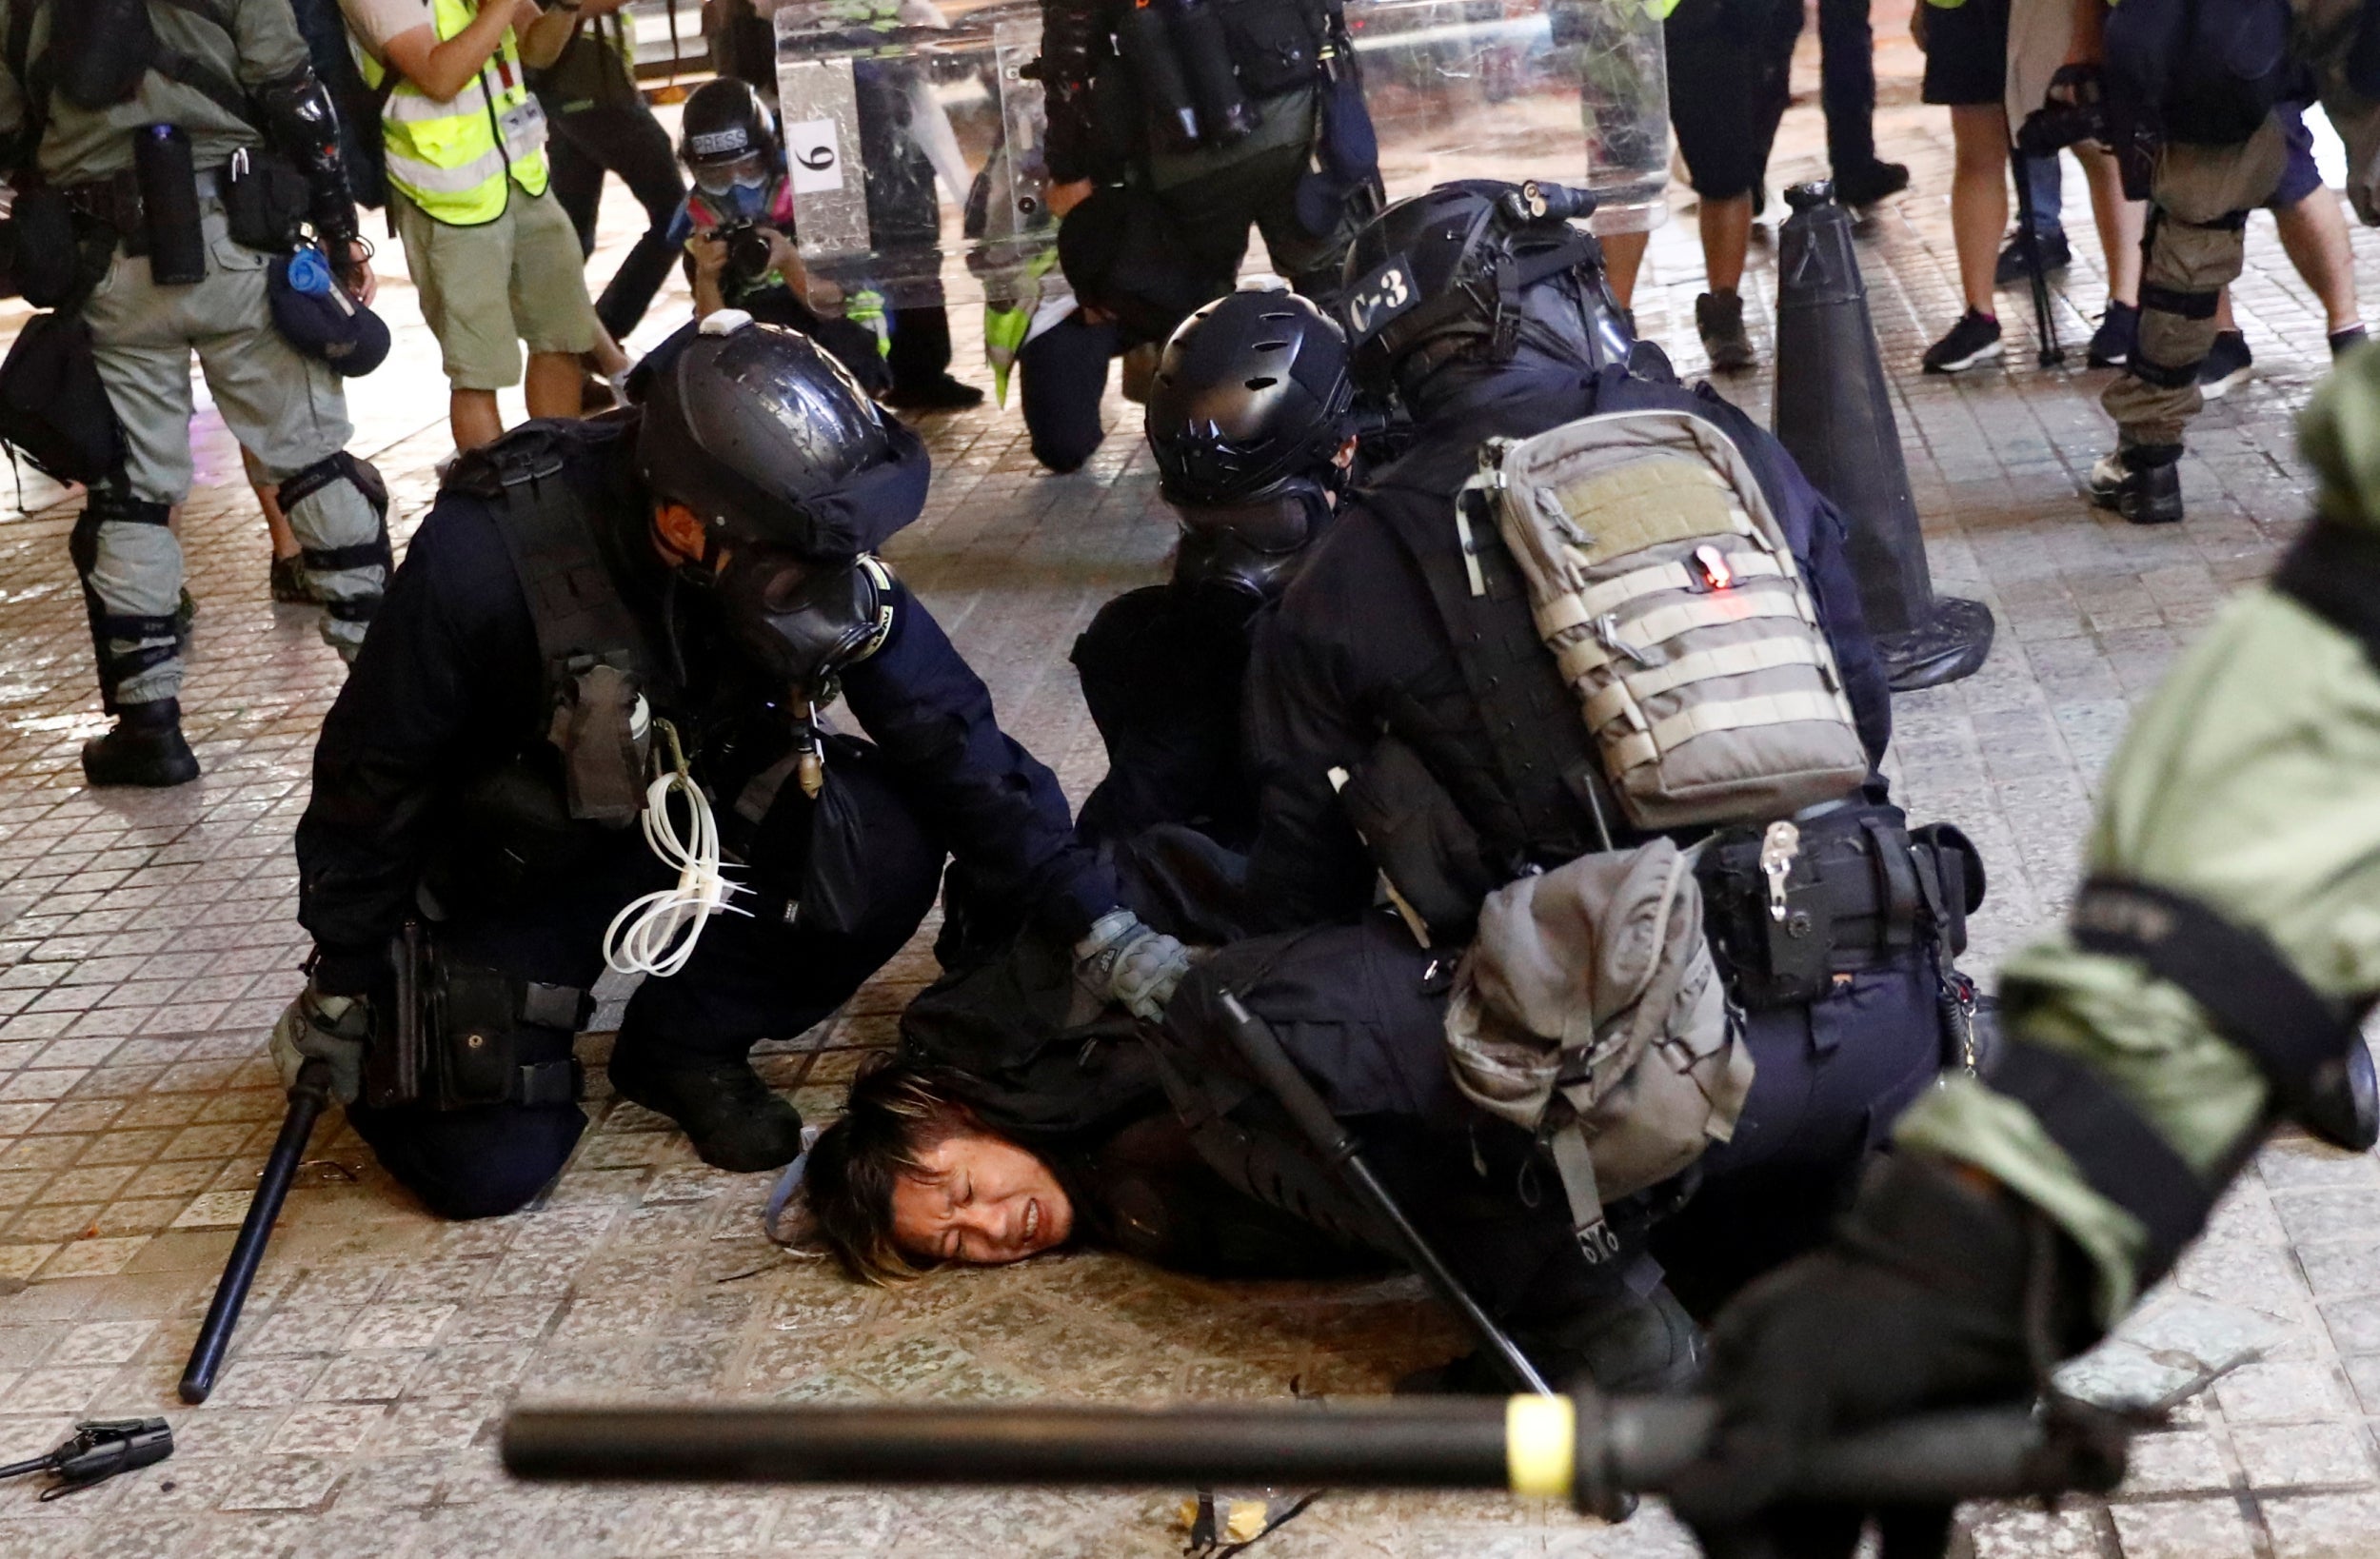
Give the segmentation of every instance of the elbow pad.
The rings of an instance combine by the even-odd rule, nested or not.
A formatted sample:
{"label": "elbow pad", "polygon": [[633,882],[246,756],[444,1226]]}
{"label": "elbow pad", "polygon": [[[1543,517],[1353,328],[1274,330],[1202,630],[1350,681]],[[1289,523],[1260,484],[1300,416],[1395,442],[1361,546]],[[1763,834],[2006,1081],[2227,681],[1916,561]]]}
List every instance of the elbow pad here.
{"label": "elbow pad", "polygon": [[326,246],[339,247],[357,238],[359,228],[341,148],[340,125],[333,98],[309,67],[257,90],[256,97],[272,147],[296,164],[309,187],[308,220]]}

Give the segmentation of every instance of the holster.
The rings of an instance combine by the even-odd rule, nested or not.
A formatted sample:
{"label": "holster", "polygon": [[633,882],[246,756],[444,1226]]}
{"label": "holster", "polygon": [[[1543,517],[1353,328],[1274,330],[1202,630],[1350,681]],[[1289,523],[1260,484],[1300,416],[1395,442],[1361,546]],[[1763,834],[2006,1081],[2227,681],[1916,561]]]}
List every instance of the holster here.
{"label": "holster", "polygon": [[1965,919],[1982,901],[1984,880],[1980,856],[1962,832],[1948,823],[1909,831],[1899,808],[1855,803],[1798,823],[1798,841],[1778,895],[1762,864],[1764,828],[1734,827],[1715,835],[1702,849],[1696,869],[1704,893],[1706,928],[1732,997],[1741,1006],[1754,1011],[1807,1003],[1827,993],[1834,977],[1884,964],[1922,944],[1934,947],[1946,962],[1966,945]]}
{"label": "holster", "polygon": [[367,1061],[365,1098],[373,1109],[423,1105],[442,1112],[504,1104],[536,1107],[572,1103],[582,1094],[583,1075],[576,1058],[533,1062],[524,1060],[526,1039],[558,1036],[563,1050],[593,1011],[588,992],[532,981],[498,969],[440,955],[420,924],[409,922],[392,946],[392,1000],[375,1004],[376,1029]]}

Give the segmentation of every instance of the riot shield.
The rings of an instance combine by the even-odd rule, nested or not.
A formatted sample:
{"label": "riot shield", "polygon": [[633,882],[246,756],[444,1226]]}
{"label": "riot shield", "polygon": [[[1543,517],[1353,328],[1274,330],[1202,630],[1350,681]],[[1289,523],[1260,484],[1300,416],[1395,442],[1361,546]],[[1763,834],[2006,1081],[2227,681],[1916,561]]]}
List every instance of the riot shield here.
{"label": "riot shield", "polygon": [[[1039,52],[1039,0],[1005,0],[945,10],[924,0],[787,0],[775,13],[781,107],[802,250],[807,263],[852,292],[874,292],[894,306],[942,301],[943,281],[972,278],[1012,325],[1060,295],[1046,203],[1041,86],[1024,70]],[[1358,0],[1344,10],[1390,200],[1459,177],[1538,178],[1593,188],[1600,204],[1593,226],[1605,232],[1645,228],[1662,218],[1669,150],[1661,25],[1640,0]]]}
{"label": "riot shield", "polygon": [[1539,179],[1589,187],[1598,196],[1593,226],[1599,232],[1643,230],[1664,219],[1669,148],[1665,58],[1660,23],[1642,0],[1555,0],[1545,7],[1513,0],[1350,0],[1346,11],[1380,149],[1380,171],[1391,201],[1457,178]]}

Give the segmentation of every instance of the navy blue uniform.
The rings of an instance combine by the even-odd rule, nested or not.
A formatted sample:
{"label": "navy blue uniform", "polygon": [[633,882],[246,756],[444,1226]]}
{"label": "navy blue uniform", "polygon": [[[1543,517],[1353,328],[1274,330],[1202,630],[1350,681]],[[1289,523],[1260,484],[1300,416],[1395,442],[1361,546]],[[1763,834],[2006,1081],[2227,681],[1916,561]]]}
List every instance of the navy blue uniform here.
{"label": "navy blue uniform", "polygon": [[[1215,1005],[1226,987],[1269,1022],[1335,1111],[1375,1144],[1399,1196],[1491,1307],[1517,1323],[1539,1323],[1585,1305],[1615,1274],[1587,1268],[1571,1238],[1567,1210],[1541,1165],[1535,1197],[1514,1193],[1531,1178],[1527,1142],[1487,1150],[1511,1133],[1473,1112],[1447,1085],[1441,1024],[1452,957],[1417,948],[1398,923],[1369,912],[1377,872],[1329,777],[1333,768],[1358,770],[1385,731],[1411,745],[1486,839],[1522,830],[1486,724],[1415,554],[1385,515],[1400,505],[1437,520],[1453,547],[1453,499],[1487,436],[1524,437],[1597,411],[1675,406],[1697,413],[1728,431],[1763,484],[1810,586],[1872,760],[1880,760],[1890,736],[1890,694],[1860,612],[1840,520],[1768,434],[1715,394],[1627,377],[1521,369],[1479,381],[1458,405],[1434,413],[1413,449],[1358,494],[1275,609],[1259,620],[1248,671],[1243,746],[1259,788],[1258,834],[1249,861],[1243,913],[1263,927],[1290,933],[1226,949],[1191,975],[1169,1010],[1164,1043],[1184,1076],[1235,1073],[1239,1064]],[[1938,1071],[1944,1051],[1934,955],[1922,945],[1882,965],[1841,976],[1820,1002],[1755,1013],[1745,1020],[1756,1078],[1732,1143],[1715,1145],[1698,1163],[1701,1199],[1653,1242],[1691,1300],[1711,1297],[1824,1232],[1836,1199],[1894,1116]],[[1629,1262],[1617,1280],[1642,1286],[1653,1268]],[[1576,708],[1557,682],[1546,707]]]}
{"label": "navy blue uniform", "polygon": [[[874,741],[830,738],[824,795],[814,803],[788,781],[757,824],[732,813],[744,782],[789,750],[791,726],[767,688],[725,646],[702,588],[674,583],[649,543],[648,502],[632,480],[625,437],[579,457],[565,474],[595,514],[613,579],[656,644],[673,644],[689,694],[655,701],[694,740],[693,773],[710,794],[751,894],[735,900],[753,914],[713,916],[682,974],[645,981],[629,1003],[618,1045],[677,1067],[742,1057],[757,1038],[795,1035],[829,1014],[908,938],[933,902],[946,851],[995,902],[1038,906],[1054,936],[1076,939],[1116,900],[1111,872],[1076,840],[1056,777],[998,728],[989,694],[922,603],[897,586],[894,628],[881,650],[843,675],[844,704]],[[492,824],[477,799],[508,773],[560,784],[559,755],[543,740],[551,701],[526,599],[486,502],[450,489],[422,524],[317,747],[313,794],[297,834],[302,922],[317,940],[323,990],[368,994],[386,979],[387,942],[426,897],[443,916],[433,929],[440,950],[544,983],[587,988],[600,974],[602,931],[628,899],[674,880],[633,827],[612,830],[559,819],[543,834],[514,809]],[[439,1212],[481,1216],[522,1205],[559,1170],[585,1123],[575,1104],[505,1105],[451,1111],[350,1109],[352,1119],[387,1166]],[[522,1056],[525,1064],[567,1057],[567,1036],[552,1036],[560,1055]]]}

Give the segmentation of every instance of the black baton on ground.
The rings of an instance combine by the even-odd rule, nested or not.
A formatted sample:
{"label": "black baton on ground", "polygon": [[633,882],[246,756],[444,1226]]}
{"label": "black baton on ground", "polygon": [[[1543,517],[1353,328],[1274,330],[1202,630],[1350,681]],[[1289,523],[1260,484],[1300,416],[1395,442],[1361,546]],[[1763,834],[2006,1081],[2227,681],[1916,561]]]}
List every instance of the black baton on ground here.
{"label": "black baton on ground", "polygon": [[306,1060],[288,1093],[288,1106],[276,1143],[266,1164],[179,1384],[179,1394],[186,1403],[200,1404],[209,1396],[268,1242],[317,1120],[329,1100],[330,1063],[317,1058]]}
{"label": "black baton on ground", "polygon": [[1392,1230],[1413,1266],[1461,1316],[1499,1362],[1514,1385],[1543,1397],[1556,1394],[1524,1353],[1473,1297],[1420,1233],[1369,1167],[1357,1145],[1281,1047],[1269,1024],[1250,1012],[1235,994],[1224,990],[1220,998],[1239,1050],[1260,1082],[1277,1097],[1327,1165],[1345,1179]]}
{"label": "black baton on ground", "polygon": [[[1662,1490],[1706,1449],[1716,1411],[1709,1398],[1383,1398],[1319,1404],[1197,1404],[1169,1408],[745,1405],[602,1410],[520,1409],[507,1417],[501,1446],[506,1468],[521,1478],[819,1484],[1239,1485],[1497,1489],[1571,1500],[1587,1511],[1606,1508],[1617,1492]],[[1786,1497],[1852,1503],[1952,1503],[1970,1498],[2016,1498],[2114,1488],[2124,1470],[2124,1438],[2112,1420],[2082,1420],[2013,1407],[1927,1413],[1802,1449]]]}

